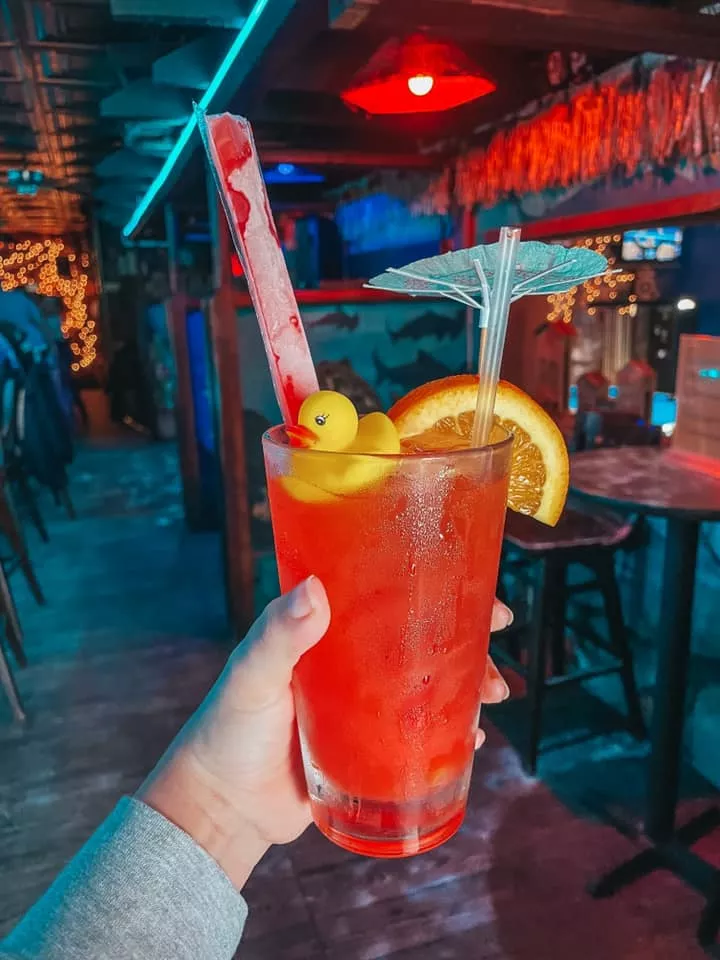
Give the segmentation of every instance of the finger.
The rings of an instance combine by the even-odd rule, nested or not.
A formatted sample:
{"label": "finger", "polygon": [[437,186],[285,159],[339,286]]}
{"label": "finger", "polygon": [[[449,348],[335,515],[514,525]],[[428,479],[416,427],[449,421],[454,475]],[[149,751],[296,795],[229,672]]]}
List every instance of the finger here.
{"label": "finger", "polygon": [[482,747],[486,740],[486,735],[483,730],[478,728],[476,732],[475,743],[475,750],[478,750]]}
{"label": "finger", "polygon": [[481,690],[481,701],[488,704],[499,703],[507,699],[510,695],[510,690],[506,682],[490,657],[488,657],[486,673]]}
{"label": "finger", "polygon": [[511,610],[504,604],[496,598],[493,604],[491,624],[491,632],[496,632],[505,629],[513,623],[514,616]]}
{"label": "finger", "polygon": [[232,658],[230,665],[233,692],[245,708],[258,708],[276,699],[290,684],[293,669],[302,655],[319,641],[326,632],[330,622],[330,610],[325,589],[317,577],[309,577],[289,593],[272,601],[252,627]]}

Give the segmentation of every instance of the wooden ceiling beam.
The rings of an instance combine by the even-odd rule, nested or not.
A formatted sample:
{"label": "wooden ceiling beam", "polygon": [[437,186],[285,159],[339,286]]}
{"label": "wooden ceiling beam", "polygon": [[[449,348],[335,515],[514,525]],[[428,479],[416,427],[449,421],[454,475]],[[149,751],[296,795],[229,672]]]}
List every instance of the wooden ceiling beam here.
{"label": "wooden ceiling beam", "polygon": [[[691,224],[702,218],[708,218],[716,221],[720,210],[720,190],[714,190],[623,208],[607,209],[586,214],[553,218],[523,225],[523,239],[555,239],[577,235],[585,235],[602,231],[641,227],[649,223],[681,225]],[[485,234],[484,241],[488,242],[497,239],[494,230]]]}
{"label": "wooden ceiling beam", "polygon": [[263,164],[271,164],[283,162],[312,167],[362,167],[378,169],[438,169],[442,164],[442,159],[435,155],[427,156],[416,153],[387,153],[352,150],[341,151],[288,148],[265,148],[259,143],[259,152]]}
{"label": "wooden ceiling beam", "polygon": [[693,58],[717,59],[720,49],[720,17],[678,11],[674,9],[634,5],[616,0],[384,0],[373,6],[363,0],[341,0],[345,11],[335,22],[341,29],[353,10],[362,15],[355,26],[381,28],[391,35],[406,33],[408,23],[468,42],[483,41],[495,45],[547,49],[566,47],[627,53],[649,52]]}
{"label": "wooden ceiling beam", "polygon": [[278,68],[268,77],[268,88],[272,90],[280,89],[293,90],[301,94],[338,92],[361,66],[365,64],[376,50],[387,38],[387,33],[367,27],[361,31],[352,32],[320,30],[312,37],[305,47],[289,51],[290,55],[278,64]]}
{"label": "wooden ceiling beam", "polygon": [[309,125],[339,129],[350,129],[357,130],[364,118],[347,108],[336,94],[309,94],[295,90],[284,90],[272,89],[258,105],[257,110],[251,117],[253,124],[288,126]]}
{"label": "wooden ceiling beam", "polygon": [[41,86],[52,87],[66,87],[107,89],[117,86],[117,81],[112,79],[99,79],[80,76],[61,75],[43,76],[38,82]]}
{"label": "wooden ceiling beam", "polygon": [[[341,126],[303,123],[269,123],[251,117],[256,141],[263,148],[287,148],[295,150],[310,150],[321,153],[336,152],[346,155],[355,154],[405,155],[420,152],[419,145],[427,139],[434,143],[438,137],[424,138],[398,123],[395,128],[360,122],[354,126]],[[419,164],[424,165],[422,159]]]}
{"label": "wooden ceiling beam", "polygon": [[60,38],[47,37],[41,41],[34,41],[27,44],[28,48],[34,52],[41,51],[39,52],[47,51],[72,54],[95,53],[106,53],[108,44],[104,44],[100,42],[94,41],[71,40]]}

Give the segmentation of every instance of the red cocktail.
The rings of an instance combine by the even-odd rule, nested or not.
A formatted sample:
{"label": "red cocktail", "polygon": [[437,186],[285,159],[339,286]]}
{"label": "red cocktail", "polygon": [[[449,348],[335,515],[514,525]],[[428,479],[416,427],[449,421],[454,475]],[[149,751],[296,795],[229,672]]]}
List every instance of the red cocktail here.
{"label": "red cocktail", "polygon": [[[333,621],[325,638],[302,659],[295,672],[294,689],[307,782],[316,823],[334,842],[360,853],[399,857],[427,850],[448,838],[462,821],[470,776],[509,481],[511,439],[483,447],[495,418],[514,435],[511,506],[551,525],[558,521],[568,488],[568,457],[561,434],[545,412],[520,390],[498,382],[510,302],[527,292],[558,292],[605,270],[607,261],[590,251],[540,253],[541,244],[528,245],[527,258],[519,269],[519,229],[502,227],[498,246],[457,251],[415,263],[369,282],[378,288],[440,296],[480,308],[479,290],[486,327],[479,359],[480,377],[448,377],[412,391],[386,415],[374,412],[360,420],[350,401],[319,386],[278,237],[248,120],[228,115],[210,116],[196,107],[196,115],[256,310],[285,430],[277,428],[263,438],[281,587],[286,592],[311,573],[322,578],[330,599]],[[308,449],[290,449],[287,439]]]}
{"label": "red cocktail", "polygon": [[[454,834],[463,819],[472,764],[504,521],[511,447],[510,439],[479,450],[400,456],[355,455],[289,448],[280,427],[265,435],[264,446],[281,590],[288,591],[311,573],[319,577],[327,589],[333,618],[327,635],[301,661],[295,671],[294,690],[306,774],[315,823],[331,840],[355,852],[382,857],[406,856],[428,850]],[[350,494],[336,495],[342,470],[352,477]],[[322,490],[322,475],[333,475],[332,493]],[[317,487],[306,478],[319,478]]]}

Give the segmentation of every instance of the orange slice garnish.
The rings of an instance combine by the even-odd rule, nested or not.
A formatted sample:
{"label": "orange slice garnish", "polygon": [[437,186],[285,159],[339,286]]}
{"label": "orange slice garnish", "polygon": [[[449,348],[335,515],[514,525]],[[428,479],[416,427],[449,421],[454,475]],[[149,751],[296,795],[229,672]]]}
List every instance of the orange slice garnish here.
{"label": "orange slice garnish", "polygon": [[[526,393],[506,381],[499,381],[495,406],[495,423],[511,433],[514,439],[508,498],[508,506],[516,512],[532,516],[547,525],[554,526],[560,517],[566,501],[569,480],[569,459],[563,436],[551,417]],[[427,383],[409,393],[392,407],[389,413],[398,430],[405,452],[444,451],[468,448],[478,391],[478,376],[469,374],[445,378]]]}

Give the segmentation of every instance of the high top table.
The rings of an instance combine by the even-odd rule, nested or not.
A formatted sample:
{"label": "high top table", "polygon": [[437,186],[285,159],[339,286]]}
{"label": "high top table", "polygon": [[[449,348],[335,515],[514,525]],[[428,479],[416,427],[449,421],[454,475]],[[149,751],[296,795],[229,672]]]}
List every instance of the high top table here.
{"label": "high top table", "polygon": [[691,623],[700,523],[720,520],[720,478],[693,469],[691,462],[668,451],[645,447],[604,448],[573,455],[571,462],[571,491],[583,497],[616,510],[665,518],[667,526],[658,633],[658,667],[655,687],[647,797],[641,851],[593,883],[589,890],[594,897],[608,897],[633,881],[657,869],[669,869],[704,895],[706,902],[698,929],[698,939],[705,948],[713,948],[720,925],[720,872],[689,850],[693,843],[720,824],[720,812],[714,807],[676,831],[675,823],[684,720],[684,708],[691,637]]}

